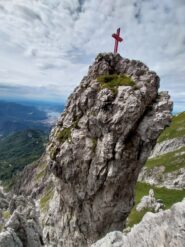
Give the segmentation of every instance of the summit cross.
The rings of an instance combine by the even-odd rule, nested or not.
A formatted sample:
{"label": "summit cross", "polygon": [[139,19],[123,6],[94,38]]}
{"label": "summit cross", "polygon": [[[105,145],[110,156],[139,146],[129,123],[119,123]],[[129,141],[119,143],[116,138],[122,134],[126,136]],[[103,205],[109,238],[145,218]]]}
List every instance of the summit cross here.
{"label": "summit cross", "polygon": [[115,40],[114,53],[117,54],[118,50],[118,46],[119,42],[122,42],[123,40],[120,36],[120,28],[118,28],[117,31],[117,33],[112,34],[112,36]]}

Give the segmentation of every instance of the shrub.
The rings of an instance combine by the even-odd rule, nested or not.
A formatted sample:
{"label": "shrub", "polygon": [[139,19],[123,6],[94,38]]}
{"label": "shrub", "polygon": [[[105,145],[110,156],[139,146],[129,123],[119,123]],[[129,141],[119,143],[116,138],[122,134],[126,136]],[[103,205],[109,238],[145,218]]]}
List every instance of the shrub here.
{"label": "shrub", "polygon": [[57,139],[61,142],[63,143],[64,142],[67,140],[70,140],[71,138],[71,128],[65,128],[57,134]]}

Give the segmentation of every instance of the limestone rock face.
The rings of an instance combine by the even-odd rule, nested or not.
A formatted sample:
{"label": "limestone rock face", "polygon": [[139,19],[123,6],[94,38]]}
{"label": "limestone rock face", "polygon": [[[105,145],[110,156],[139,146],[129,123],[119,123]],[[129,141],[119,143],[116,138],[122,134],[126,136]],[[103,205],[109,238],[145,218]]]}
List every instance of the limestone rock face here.
{"label": "limestone rock face", "polygon": [[0,247],[35,247],[39,247],[44,246],[44,243],[42,237],[42,231],[39,225],[39,216],[35,208],[34,202],[30,198],[26,198],[22,196],[16,197],[15,195],[10,202],[9,209],[11,215],[9,220],[5,223],[4,229],[0,234]]}
{"label": "limestone rock face", "polygon": [[145,167],[141,170],[140,175],[139,173],[138,181],[144,182],[149,184],[158,186],[159,187],[165,187],[169,189],[176,189],[180,190],[185,189],[185,168],[181,168],[178,170],[171,172],[166,173],[165,171],[165,167],[163,165],[161,166],[157,166],[151,169],[150,170]]}
{"label": "limestone rock face", "polygon": [[112,232],[106,235],[105,237],[94,244],[90,247],[126,247],[130,246],[130,247],[134,246],[143,247],[154,246],[167,247],[165,246],[172,247],[185,247],[185,232],[184,234],[185,226],[185,199],[184,201],[176,204],[169,210],[159,212],[155,214],[151,213],[147,213],[139,224],[134,226],[131,231],[126,235],[120,232]]}
{"label": "limestone rock face", "polygon": [[167,140],[157,144],[156,145],[150,157],[151,158],[153,158],[161,155],[164,154],[171,152],[172,152],[185,146],[185,136],[182,136],[182,137],[170,139],[171,140]]}
{"label": "limestone rock face", "polygon": [[[111,54],[99,54],[85,77],[69,98],[66,108],[50,135],[50,141],[47,149],[49,170],[54,174],[55,192],[48,211],[44,231],[48,246],[63,246],[69,247],[88,246],[108,232],[115,230],[122,230],[126,219],[134,203],[134,187],[140,171],[154,146],[161,131],[170,124],[172,103],[167,92],[158,93],[159,83],[159,77],[145,65],[139,61],[124,59],[119,55]],[[108,88],[102,88],[96,77],[107,74],[128,75],[134,82],[136,86],[119,86],[116,93]]]}

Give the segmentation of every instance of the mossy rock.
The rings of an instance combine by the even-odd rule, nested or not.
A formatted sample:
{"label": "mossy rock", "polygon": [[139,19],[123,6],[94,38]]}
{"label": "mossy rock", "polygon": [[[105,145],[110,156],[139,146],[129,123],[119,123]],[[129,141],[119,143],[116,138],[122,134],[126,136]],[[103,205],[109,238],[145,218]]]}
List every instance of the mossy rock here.
{"label": "mossy rock", "polygon": [[59,148],[52,147],[54,148],[51,149],[49,155],[50,153],[50,158],[53,160],[57,159],[56,158],[57,153],[58,155],[59,149]]}
{"label": "mossy rock", "polygon": [[3,217],[6,221],[7,220],[9,219],[11,215],[9,210],[6,210],[2,212]]}
{"label": "mossy rock", "polygon": [[97,81],[100,83],[101,89],[106,88],[110,89],[113,93],[115,96],[117,93],[119,85],[120,86],[132,86],[132,87],[136,86],[135,82],[129,77],[125,75],[121,75],[114,74],[110,75],[102,75],[97,78]]}
{"label": "mossy rock", "polygon": [[92,139],[93,146],[92,147],[94,153],[96,150],[97,143],[97,139],[95,138]]}
{"label": "mossy rock", "polygon": [[0,224],[0,231],[1,233],[4,227],[4,225],[2,224]]}
{"label": "mossy rock", "polygon": [[63,143],[67,140],[69,140],[70,142],[71,138],[71,128],[64,128],[63,130],[58,132],[57,135],[57,139],[62,143]]}
{"label": "mossy rock", "polygon": [[47,211],[49,205],[49,201],[52,199],[54,194],[53,189],[46,189],[43,196],[40,200],[40,205],[41,211],[45,211],[43,212]]}
{"label": "mossy rock", "polygon": [[38,182],[42,180],[46,173],[46,170],[45,169],[40,171],[35,175],[35,178],[34,178],[36,182]]}

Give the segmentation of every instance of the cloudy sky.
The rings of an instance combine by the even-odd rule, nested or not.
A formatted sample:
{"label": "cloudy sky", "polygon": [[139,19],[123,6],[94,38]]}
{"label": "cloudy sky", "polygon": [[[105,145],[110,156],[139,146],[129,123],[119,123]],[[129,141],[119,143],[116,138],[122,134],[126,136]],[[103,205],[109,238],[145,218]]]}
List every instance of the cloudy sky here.
{"label": "cloudy sky", "polygon": [[42,99],[61,101],[65,100],[68,96],[78,84],[99,51],[100,52],[108,52],[112,51],[114,42],[110,35],[120,26],[124,40],[120,47],[120,54],[125,57],[142,60],[153,70],[157,72],[161,78],[161,89],[166,90],[170,92],[175,102],[175,110],[185,110],[185,0],[67,0],[0,0],[0,98],[10,97]]}

